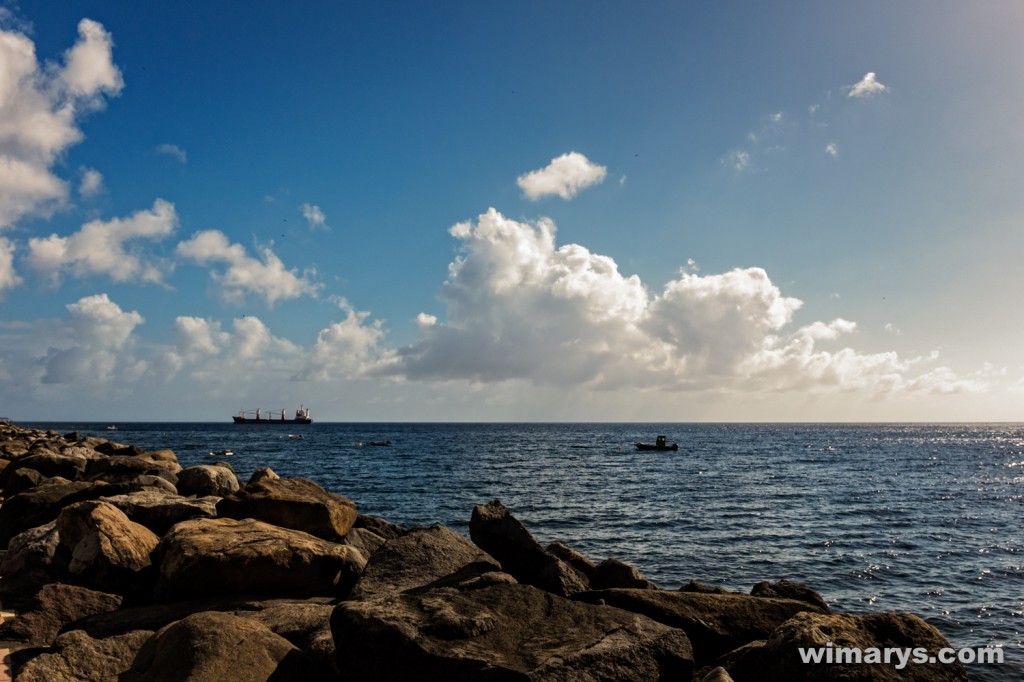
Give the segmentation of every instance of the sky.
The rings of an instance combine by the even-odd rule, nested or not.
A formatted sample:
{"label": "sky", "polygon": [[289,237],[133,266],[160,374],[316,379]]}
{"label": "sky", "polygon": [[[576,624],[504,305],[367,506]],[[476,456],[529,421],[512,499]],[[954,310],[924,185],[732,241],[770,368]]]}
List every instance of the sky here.
{"label": "sky", "polygon": [[1024,267],[1024,4],[1014,1],[698,2],[277,2],[142,3],[131,1],[0,0],[0,415],[23,421],[225,421],[241,409],[310,409],[316,421],[1020,421],[1024,386]]}

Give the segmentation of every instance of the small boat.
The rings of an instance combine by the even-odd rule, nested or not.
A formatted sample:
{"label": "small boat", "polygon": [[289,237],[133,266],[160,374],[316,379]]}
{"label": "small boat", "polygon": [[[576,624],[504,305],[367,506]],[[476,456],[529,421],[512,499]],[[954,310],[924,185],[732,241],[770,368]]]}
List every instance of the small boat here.
{"label": "small boat", "polygon": [[370,446],[382,446],[384,447],[393,445],[389,439],[384,441],[371,441],[367,444]]}
{"label": "small boat", "polygon": [[678,443],[667,444],[665,435],[658,435],[654,444],[640,442],[636,442],[635,445],[638,450],[645,451],[678,451]]}
{"label": "small boat", "polygon": [[107,427],[106,425],[106,430],[110,431],[114,431],[118,430],[118,427],[115,425],[108,425]]}
{"label": "small boat", "polygon": [[211,451],[210,454],[212,456],[231,456],[234,454],[233,451],[226,449]]}
{"label": "small boat", "polygon": [[303,439],[303,434],[288,434],[288,438],[293,439]]}

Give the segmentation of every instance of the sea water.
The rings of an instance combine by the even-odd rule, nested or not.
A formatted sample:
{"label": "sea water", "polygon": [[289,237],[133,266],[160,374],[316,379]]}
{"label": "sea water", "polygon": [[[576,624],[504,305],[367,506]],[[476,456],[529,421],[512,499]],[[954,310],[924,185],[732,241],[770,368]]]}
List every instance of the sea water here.
{"label": "sea water", "polygon": [[[1016,424],[384,424],[324,423],[264,426],[200,423],[122,423],[115,432],[100,424],[63,423],[25,425],[95,435],[149,449],[171,448],[184,467],[218,460],[211,451],[232,449],[231,463],[243,483],[256,468],[270,467],[283,477],[305,477],[355,501],[361,511],[404,525],[444,524],[466,534],[473,505],[499,499],[543,544],[561,541],[597,561],[611,556],[632,564],[661,587],[674,589],[693,579],[747,592],[757,581],[787,579],[805,582],[821,593],[836,612],[912,611],[937,627],[957,647],[1003,647],[1004,664],[968,666],[972,680],[1009,682],[1024,679],[1024,425]],[[661,433],[680,446],[675,452],[640,452],[632,445],[637,440],[653,441]],[[373,447],[369,442],[386,440],[391,447]]]}

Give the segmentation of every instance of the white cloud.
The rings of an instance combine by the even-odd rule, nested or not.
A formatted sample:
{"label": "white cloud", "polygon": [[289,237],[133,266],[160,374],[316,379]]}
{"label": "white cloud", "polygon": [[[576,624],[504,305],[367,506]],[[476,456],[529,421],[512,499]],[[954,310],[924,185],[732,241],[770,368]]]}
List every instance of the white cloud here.
{"label": "white cloud", "polygon": [[103,175],[97,170],[89,168],[83,168],[78,192],[81,197],[86,198],[92,198],[103,192]]}
{"label": "white cloud", "polygon": [[572,388],[750,391],[806,390],[811,391],[861,390],[873,393],[946,389],[966,390],[954,375],[936,374],[934,382],[915,375],[922,365],[936,361],[936,355],[905,359],[894,353],[862,353],[850,348],[827,352],[817,345],[834,342],[856,330],[856,323],[841,319],[811,323],[786,333],[803,302],[783,295],[762,268],[748,268],[707,275],[684,271],[658,294],[652,294],[637,276],[622,276],[613,260],[574,244],[557,246],[552,221],[516,222],[491,209],[475,221],[456,224],[449,232],[463,243],[438,297],[447,307],[446,322],[424,313],[418,317],[420,340],[399,350],[396,358],[373,371],[417,380],[518,381]]}
{"label": "white cloud", "polygon": [[282,262],[269,247],[260,247],[260,260],[249,256],[244,247],[236,243],[230,243],[226,235],[216,229],[195,233],[190,239],[179,244],[176,251],[178,255],[202,265],[224,263],[228,267],[221,272],[212,272],[211,277],[219,284],[221,297],[226,301],[241,302],[247,294],[254,294],[261,297],[271,306],[282,300],[294,299],[304,295],[315,295],[322,286],[311,281],[312,271],[298,275],[296,269],[286,269]]}
{"label": "white cloud", "polygon": [[112,62],[112,38],[99,23],[84,18],[78,25],[79,37],[75,45],[64,54],[64,64],[38,64],[33,42],[20,32],[0,30],[0,229],[7,228],[26,215],[49,215],[67,199],[68,185],[53,173],[51,168],[60,154],[83,137],[75,122],[82,114],[101,107],[105,97],[116,96],[124,86],[120,72]]}
{"label": "white cloud", "polygon": [[300,208],[305,219],[310,229],[315,230],[319,229],[323,230],[327,230],[326,220],[326,216],[319,206],[303,203]]}
{"label": "white cloud", "polygon": [[159,145],[155,148],[158,153],[165,155],[170,156],[183,164],[187,163],[187,154],[185,150],[179,146],[174,144],[164,143]]}
{"label": "white cloud", "polygon": [[328,328],[321,330],[302,370],[295,378],[301,380],[324,380],[341,377],[356,377],[375,370],[379,371],[382,366],[392,360],[393,352],[381,347],[384,334],[381,321],[365,324],[369,313],[355,310],[347,301],[343,300],[339,304],[346,315],[344,320],[331,324]]}
{"label": "white cloud", "polygon": [[3,300],[4,294],[7,290],[15,288],[22,283],[22,280],[17,274],[14,268],[13,259],[15,248],[13,243],[5,237],[0,237],[0,300]]}
{"label": "white cloud", "polygon": [[572,198],[581,190],[603,181],[607,174],[607,168],[593,163],[585,156],[577,152],[570,152],[553,159],[545,168],[524,174],[517,179],[517,183],[527,198],[536,201],[545,196],[556,195],[567,201]]}
{"label": "white cloud", "polygon": [[878,81],[875,72],[868,72],[859,82],[846,88],[848,91],[848,97],[863,98],[870,98],[887,91],[890,88]]}
{"label": "white cloud", "polygon": [[161,239],[173,233],[177,224],[177,215],[173,204],[158,198],[151,209],[137,212],[124,219],[115,218],[109,221],[94,220],[82,226],[81,230],[67,237],[51,234],[48,238],[30,238],[27,261],[30,267],[49,276],[57,284],[62,273],[68,272],[77,277],[104,275],[116,282],[136,281],[150,283],[161,283],[170,266],[145,257],[136,243],[140,240]]}
{"label": "white cloud", "polygon": [[725,166],[737,172],[742,172],[746,170],[750,167],[751,160],[749,152],[741,150],[734,150],[721,159],[721,163]]}
{"label": "white cloud", "polygon": [[40,380],[44,384],[58,384],[92,382],[108,382],[118,376],[117,369],[123,370],[120,378],[124,378],[124,370],[130,370],[133,375],[141,364],[130,352],[133,330],[145,321],[137,311],[125,312],[105,294],[86,297],[66,306],[70,318],[59,334],[65,341],[48,348],[46,355],[36,362],[45,370]]}
{"label": "white cloud", "polygon": [[834,158],[838,157],[839,153],[838,147],[836,143],[831,142],[826,145],[825,149],[825,153]]}

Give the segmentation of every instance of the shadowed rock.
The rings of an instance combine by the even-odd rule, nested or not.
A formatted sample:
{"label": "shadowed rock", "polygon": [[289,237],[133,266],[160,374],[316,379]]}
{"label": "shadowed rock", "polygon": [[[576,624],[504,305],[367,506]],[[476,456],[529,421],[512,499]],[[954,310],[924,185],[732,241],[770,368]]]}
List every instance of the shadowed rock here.
{"label": "shadowed rock", "polygon": [[286,639],[273,633],[264,625],[253,620],[219,612],[202,612],[187,617],[161,629],[145,642],[139,650],[129,670],[121,679],[125,682],[167,682],[185,680],[231,680],[235,682],[263,681],[271,679],[291,680],[310,679],[312,668],[303,654]]}
{"label": "shadowed rock", "polygon": [[641,589],[611,589],[578,594],[573,598],[591,603],[601,603],[647,616],[661,623],[684,630],[692,643],[697,666],[708,664],[722,655],[750,641],[764,639],[781,624],[799,612],[818,610],[814,606],[802,601],[756,597],[739,594],[709,594]]}
{"label": "shadowed rock", "polygon": [[589,589],[585,577],[569,564],[543,549],[524,526],[499,502],[495,500],[485,505],[478,505],[474,507],[469,527],[471,539],[475,544],[500,562],[502,569],[512,575],[520,582],[532,585],[561,596],[567,596]]}
{"label": "shadowed rock", "polygon": [[119,455],[91,459],[85,474],[89,480],[102,480],[109,483],[120,483],[131,482],[142,476],[155,476],[164,479],[173,486],[177,484],[177,474],[182,470],[176,461],[154,461],[144,455],[138,456],[130,456]]}
{"label": "shadowed rock", "polygon": [[373,600],[342,602],[330,618],[340,667],[353,679],[393,680],[428,679],[454,682],[484,680],[690,680],[693,666],[689,642],[681,631],[624,611],[571,601],[526,585],[501,585],[472,590],[439,589],[421,593],[394,594]]}
{"label": "shadowed rock", "polygon": [[0,640],[11,640],[37,646],[48,646],[65,625],[92,615],[116,610],[122,602],[122,596],[95,591],[79,586],[56,583],[44,585],[32,599],[32,603],[27,609],[0,624]]}
{"label": "shadowed rock", "polygon": [[71,481],[61,478],[51,478],[43,483],[5,500],[0,508],[0,547],[6,547],[12,537],[28,529],[45,524],[56,519],[62,508],[76,502],[100,497],[108,487],[105,483],[80,481]]}
{"label": "shadowed rock", "polygon": [[128,670],[137,652],[153,633],[148,631],[135,631],[104,639],[93,639],[81,630],[73,630],[58,636],[50,650],[29,660],[16,672],[16,679],[20,682],[80,682],[84,680],[118,680],[120,675]]}
{"label": "shadowed rock", "polygon": [[639,589],[657,589],[655,583],[643,577],[635,567],[612,557],[599,563],[594,570],[591,580],[591,588],[595,590],[616,588]]}
{"label": "shadowed rock", "polygon": [[346,498],[328,492],[314,482],[301,478],[275,478],[265,477],[246,485],[244,489],[220,501],[217,506],[218,514],[223,517],[236,519],[253,518],[279,526],[303,531],[327,540],[336,541],[344,537],[355,522],[357,515],[355,504]]}
{"label": "shadowed rock", "polygon": [[490,566],[492,571],[501,571],[501,565],[479,548],[454,531],[444,526],[413,529],[403,536],[388,541],[368,560],[363,575],[352,592],[352,599],[365,599],[391,592],[399,592],[425,585],[454,572],[471,563],[482,562]]}
{"label": "shadowed rock", "polygon": [[766,581],[755,584],[751,591],[751,595],[762,597],[788,598],[807,602],[817,607],[824,613],[831,613],[831,610],[820,594],[805,584],[784,579],[776,582],[770,582]]}
{"label": "shadowed rock", "polygon": [[561,543],[556,542],[548,545],[546,551],[567,563],[585,577],[588,582],[592,579],[597,566],[592,560],[580,552]]}
{"label": "shadowed rock", "polygon": [[730,654],[722,663],[736,682],[830,682],[834,680],[855,680],[859,682],[966,682],[968,677],[961,663],[908,663],[901,669],[896,669],[895,661],[890,664],[865,662],[855,663],[810,664],[802,662],[799,648],[828,648],[831,642],[834,656],[838,656],[838,648],[855,650],[864,656],[870,650],[926,648],[929,656],[937,656],[939,649],[952,647],[938,630],[915,615],[898,612],[879,613],[860,616],[810,613],[798,614],[778,627],[763,644],[750,646],[740,655]]}
{"label": "shadowed rock", "polygon": [[260,594],[269,596],[346,595],[357,580],[366,562],[357,549],[328,542],[303,532],[283,528],[251,519],[239,521],[228,519],[197,519],[179,523],[164,536],[159,545],[160,594],[173,599],[220,594]]}
{"label": "shadowed rock", "polygon": [[45,584],[59,580],[67,575],[66,565],[70,559],[69,552],[61,547],[55,520],[50,523],[30,529],[14,537],[0,563],[0,593],[4,598],[4,604],[10,606],[14,602],[33,594]]}

